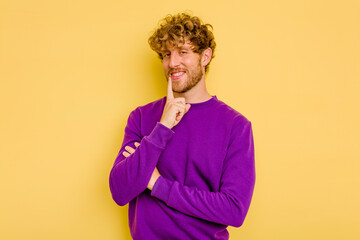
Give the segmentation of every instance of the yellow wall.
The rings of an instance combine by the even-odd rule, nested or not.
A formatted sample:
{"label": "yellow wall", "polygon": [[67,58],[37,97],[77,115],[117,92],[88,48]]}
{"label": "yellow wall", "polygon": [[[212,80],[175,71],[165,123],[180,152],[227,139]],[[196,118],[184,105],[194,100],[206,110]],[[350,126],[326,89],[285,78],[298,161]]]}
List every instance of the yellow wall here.
{"label": "yellow wall", "polygon": [[1,0],[0,5],[0,180],[0,239],[130,239],[127,223],[127,207],[119,207],[112,201],[108,185],[108,175],[120,146],[127,117],[132,109],[165,95],[166,86],[160,62],[147,45],[147,38],[160,19],[168,13],[174,13],[188,9],[213,25],[218,47],[207,78],[209,91],[245,115],[253,124],[256,153],[257,179],[253,201],[244,226],[240,228],[229,228],[233,239],[359,239],[360,209],[359,177],[360,157],[359,145],[360,61],[360,2],[356,0],[331,1],[327,0],[290,1],[282,0],[204,1],[121,1],[115,0],[87,1]]}

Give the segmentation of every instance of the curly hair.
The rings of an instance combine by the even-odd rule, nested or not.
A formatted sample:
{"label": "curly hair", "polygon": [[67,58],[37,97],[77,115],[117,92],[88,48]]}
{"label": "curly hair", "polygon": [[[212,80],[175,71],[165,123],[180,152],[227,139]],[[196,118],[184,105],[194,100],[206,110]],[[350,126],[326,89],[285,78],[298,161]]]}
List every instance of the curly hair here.
{"label": "curly hair", "polygon": [[[192,16],[186,13],[180,13],[176,15],[167,15],[162,21],[159,26],[148,40],[151,49],[155,51],[158,55],[160,59],[163,59],[162,52],[166,51],[166,45],[169,44],[174,47],[180,44],[185,44],[186,41],[190,41],[192,45],[194,52],[201,54],[206,48],[211,48],[212,52],[212,56],[210,62],[215,55],[214,53],[216,45],[215,41],[214,36],[210,28],[213,29],[213,27],[209,24],[203,24],[201,20],[198,17]],[[207,72],[209,67],[210,61],[205,68],[205,72]]]}

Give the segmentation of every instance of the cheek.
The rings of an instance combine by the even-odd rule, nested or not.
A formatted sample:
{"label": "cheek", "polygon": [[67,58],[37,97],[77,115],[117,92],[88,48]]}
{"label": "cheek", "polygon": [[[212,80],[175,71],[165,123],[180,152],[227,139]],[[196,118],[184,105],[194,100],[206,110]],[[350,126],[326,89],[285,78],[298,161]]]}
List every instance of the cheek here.
{"label": "cheek", "polygon": [[198,66],[201,61],[201,58],[198,56],[193,56],[186,59],[186,64],[189,66]]}
{"label": "cheek", "polygon": [[166,61],[165,61],[162,62],[163,68],[166,72],[169,68],[168,67],[168,65]]}
{"label": "cheek", "polygon": [[183,60],[183,63],[187,66],[192,66],[194,62],[194,59],[190,57],[186,58]]}

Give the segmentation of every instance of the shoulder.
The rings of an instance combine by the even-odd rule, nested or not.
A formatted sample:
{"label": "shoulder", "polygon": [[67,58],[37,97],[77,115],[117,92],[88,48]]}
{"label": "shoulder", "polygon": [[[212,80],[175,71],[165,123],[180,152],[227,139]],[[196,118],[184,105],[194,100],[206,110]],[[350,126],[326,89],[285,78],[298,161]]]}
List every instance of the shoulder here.
{"label": "shoulder", "polygon": [[161,98],[146,104],[145,105],[141,105],[134,109],[131,114],[134,115],[141,115],[149,113],[156,113],[163,110],[163,108],[166,102],[166,97],[162,97],[164,98]]}
{"label": "shoulder", "polygon": [[159,99],[146,104],[138,107],[137,109],[138,109],[142,112],[146,111],[150,111],[150,112],[158,110],[160,107],[161,111],[166,102],[166,97],[164,97]]}
{"label": "shoulder", "polygon": [[247,125],[251,123],[250,120],[237,110],[230,106],[224,102],[218,99],[217,102],[216,107],[216,111],[220,114],[221,114],[224,119],[233,124],[239,125]]}
{"label": "shoulder", "polygon": [[242,142],[239,146],[246,142],[250,141],[253,137],[252,122],[246,117],[241,113],[222,101],[219,100],[218,107],[220,110],[221,108],[221,113],[227,121],[230,132],[230,143],[237,142]]}
{"label": "shoulder", "polygon": [[163,97],[163,98],[153,101],[144,105],[139,106],[136,108],[130,113],[128,121],[128,125],[135,125],[140,129],[143,131],[147,132],[148,128],[152,130],[155,124],[160,120],[163,110],[164,106],[166,102],[166,97]]}

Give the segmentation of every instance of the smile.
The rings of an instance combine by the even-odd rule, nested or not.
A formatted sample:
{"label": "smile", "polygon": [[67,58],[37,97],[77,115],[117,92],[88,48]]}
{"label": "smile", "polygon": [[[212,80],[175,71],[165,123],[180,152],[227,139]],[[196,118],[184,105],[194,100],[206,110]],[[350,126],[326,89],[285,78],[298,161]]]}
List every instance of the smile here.
{"label": "smile", "polygon": [[179,80],[184,76],[186,72],[184,71],[175,71],[171,73],[171,79],[174,80]]}
{"label": "smile", "polygon": [[174,73],[173,76],[179,76],[183,74],[184,73]]}
{"label": "smile", "polygon": [[175,72],[171,73],[172,76],[177,77],[182,75],[186,72],[180,71],[182,72]]}

